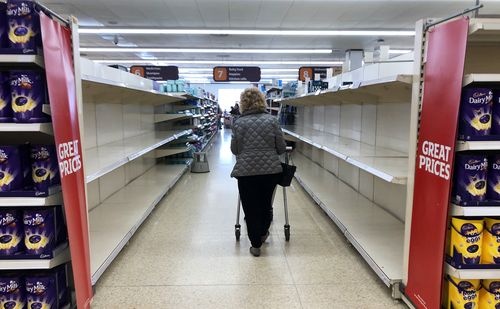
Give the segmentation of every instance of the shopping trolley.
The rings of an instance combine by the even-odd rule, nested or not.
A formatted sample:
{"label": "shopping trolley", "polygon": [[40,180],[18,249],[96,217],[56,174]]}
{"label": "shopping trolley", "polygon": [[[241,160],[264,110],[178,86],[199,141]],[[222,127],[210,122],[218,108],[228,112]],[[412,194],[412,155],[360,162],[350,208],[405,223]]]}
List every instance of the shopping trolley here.
{"label": "shopping trolley", "polygon": [[[286,187],[282,187],[283,193],[284,206],[285,220],[284,230],[285,240],[288,241],[290,240],[290,230],[288,210],[287,199]],[[240,241],[241,231],[240,219],[241,205],[241,199],[239,193],[238,195],[237,214],[236,218],[235,231],[235,236],[237,241]],[[284,160],[287,165],[290,161],[290,155],[293,150],[293,147],[286,147],[286,151],[284,155]],[[274,205],[274,198],[276,191],[273,194],[273,198],[272,200]]]}

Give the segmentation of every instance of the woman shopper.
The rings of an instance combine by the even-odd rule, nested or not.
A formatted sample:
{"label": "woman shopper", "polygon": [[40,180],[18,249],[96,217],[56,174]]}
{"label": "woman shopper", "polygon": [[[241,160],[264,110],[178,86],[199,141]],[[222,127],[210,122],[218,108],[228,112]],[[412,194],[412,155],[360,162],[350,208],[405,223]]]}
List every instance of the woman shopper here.
{"label": "woman shopper", "polygon": [[282,171],[279,155],[283,154],[286,150],[286,144],[277,119],[266,112],[265,96],[256,88],[247,88],[240,96],[241,117],[235,122],[232,131],[231,150],[236,156],[236,163],[230,176],[237,178],[238,186],[249,237],[251,242],[250,253],[255,256],[260,256],[260,247],[269,235],[269,229],[272,219],[272,204],[273,194]]}

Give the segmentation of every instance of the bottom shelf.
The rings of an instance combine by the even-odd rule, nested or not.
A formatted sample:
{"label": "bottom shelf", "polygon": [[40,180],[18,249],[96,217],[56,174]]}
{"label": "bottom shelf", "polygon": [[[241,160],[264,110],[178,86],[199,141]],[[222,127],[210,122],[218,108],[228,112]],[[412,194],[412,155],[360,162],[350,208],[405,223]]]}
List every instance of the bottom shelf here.
{"label": "bottom shelf", "polygon": [[58,266],[70,261],[70,251],[67,243],[60,246],[54,250],[54,257],[51,259],[22,259],[0,260],[0,270],[38,270],[51,269]]}
{"label": "bottom shelf", "polygon": [[390,286],[402,280],[403,275],[404,225],[405,224],[375,204],[341,181],[332,174],[309,159],[299,153],[293,153],[293,161],[297,166],[296,178],[301,185],[315,201],[328,215],[336,224],[386,285]]}
{"label": "bottom shelf", "polygon": [[107,268],[159,202],[164,196],[176,183],[184,173],[188,170],[188,165],[157,165],[143,175],[138,178],[107,199],[89,213],[92,285],[94,285]]}

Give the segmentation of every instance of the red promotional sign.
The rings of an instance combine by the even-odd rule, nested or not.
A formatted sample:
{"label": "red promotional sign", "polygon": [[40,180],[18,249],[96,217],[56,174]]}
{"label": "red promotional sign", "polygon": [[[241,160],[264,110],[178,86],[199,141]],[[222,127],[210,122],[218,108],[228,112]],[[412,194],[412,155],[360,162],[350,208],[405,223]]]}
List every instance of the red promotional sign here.
{"label": "red promotional sign", "polygon": [[406,294],[418,308],[438,309],[441,305],[441,295],[448,210],[457,133],[457,128],[469,23],[467,18],[462,18],[434,27],[428,34],[427,60],[425,65],[423,103],[418,141],[410,244],[408,278],[408,283],[405,290]]}
{"label": "red promotional sign", "polygon": [[77,103],[75,76],[73,63],[71,33],[70,29],[63,26],[41,13],[40,19],[48,90],[50,101],[54,134],[60,169],[64,203],[69,239],[78,308],[90,308],[92,293],[90,268],[89,239],[86,202],[82,152]]}

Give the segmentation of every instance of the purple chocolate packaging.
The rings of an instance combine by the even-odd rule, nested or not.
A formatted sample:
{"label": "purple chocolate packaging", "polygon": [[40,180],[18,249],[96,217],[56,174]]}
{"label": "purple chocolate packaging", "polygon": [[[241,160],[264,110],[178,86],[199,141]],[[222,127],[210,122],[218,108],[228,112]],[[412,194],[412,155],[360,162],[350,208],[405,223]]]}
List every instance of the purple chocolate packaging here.
{"label": "purple chocolate packaging", "polygon": [[10,81],[10,77],[8,72],[0,72],[0,123],[12,122],[13,113],[12,110],[11,100]]}
{"label": "purple chocolate packaging", "polygon": [[26,308],[26,295],[25,281],[23,277],[14,274],[10,275],[8,274],[6,275],[0,274],[0,308],[5,309],[9,308],[22,309]]}
{"label": "purple chocolate packaging", "polygon": [[53,309],[58,308],[58,303],[57,276],[49,274],[45,275],[41,275],[27,276],[25,282],[27,295],[26,299],[27,299],[28,308],[32,309],[43,308],[49,308]]}
{"label": "purple chocolate packaging", "polygon": [[7,256],[11,256],[23,250],[24,246],[23,241],[24,236],[22,220],[22,213],[17,210],[0,208],[0,255]]}
{"label": "purple chocolate packaging", "polygon": [[64,265],[49,272],[44,272],[32,275],[26,276],[25,282],[28,308],[46,308],[55,309],[62,308],[69,303],[69,293],[66,274],[66,269]]}
{"label": "purple chocolate packaging", "polygon": [[55,146],[51,145],[40,145],[36,146],[32,146],[31,151],[32,175],[34,186],[37,191],[48,192],[50,186],[56,185],[60,185],[60,177],[56,151]]}
{"label": "purple chocolate packaging", "polygon": [[492,111],[493,115],[492,124],[491,134],[496,135],[500,135],[500,89],[497,89],[493,91],[493,104]]}
{"label": "purple chocolate packaging", "polygon": [[41,257],[50,256],[55,248],[56,239],[55,238],[56,231],[55,214],[54,209],[35,209],[31,210],[25,210],[23,214],[24,230],[25,235],[24,240],[27,255],[36,255]]}
{"label": "purple chocolate packaging", "polygon": [[454,173],[453,200],[459,204],[474,202],[481,202],[486,199],[487,183],[488,160],[486,155],[476,154],[457,154]]}
{"label": "purple chocolate packaging", "polygon": [[23,170],[21,162],[21,158],[19,148],[16,146],[0,146],[0,191],[12,191],[17,190],[22,188],[23,182]]}
{"label": "purple chocolate packaging", "polygon": [[40,30],[39,17],[37,12],[35,12],[33,1],[27,0],[8,0],[7,5],[8,40],[9,48],[20,49],[27,53],[35,51],[40,42]]}
{"label": "purple chocolate packaging", "polygon": [[466,140],[474,140],[474,136],[484,136],[490,134],[492,125],[492,116],[493,94],[492,89],[486,88],[463,88],[462,93],[461,104],[460,108],[459,139]]}
{"label": "purple chocolate packaging", "polygon": [[2,2],[0,2],[0,48],[6,48],[7,46],[7,38],[8,34],[7,25],[7,7],[6,3]]}
{"label": "purple chocolate packaging", "polygon": [[10,71],[10,79],[12,107],[14,118],[14,122],[25,123],[31,123],[46,122],[47,118],[43,113],[43,104],[45,104],[45,83],[41,72],[33,71]]}
{"label": "purple chocolate packaging", "polygon": [[489,157],[488,161],[489,169],[488,167],[487,196],[487,200],[493,200],[500,201],[500,155],[493,155]]}

